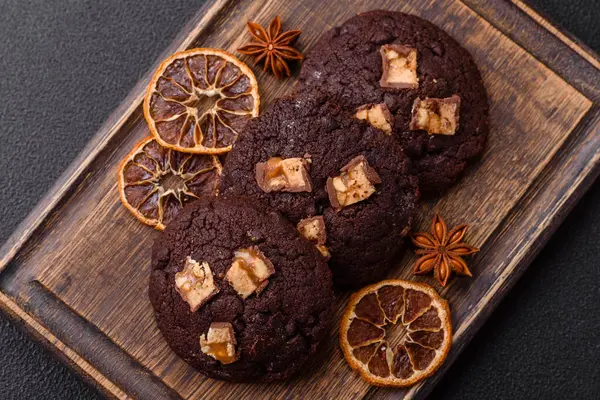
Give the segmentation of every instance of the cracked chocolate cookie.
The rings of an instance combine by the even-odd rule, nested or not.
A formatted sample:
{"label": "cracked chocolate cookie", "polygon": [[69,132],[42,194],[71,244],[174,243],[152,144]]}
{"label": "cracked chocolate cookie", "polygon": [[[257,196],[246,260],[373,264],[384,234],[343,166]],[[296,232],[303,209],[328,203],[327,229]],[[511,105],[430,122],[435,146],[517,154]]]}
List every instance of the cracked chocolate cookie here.
{"label": "cracked chocolate cookie", "polygon": [[199,200],[187,206],[183,210],[154,243],[149,293],[158,326],[170,347],[183,359],[208,377],[231,381],[270,381],[284,379],[298,371],[306,360],[315,352],[318,345],[327,335],[331,320],[333,299],[331,274],[323,258],[310,242],[300,237],[296,229],[277,212],[254,202],[224,196],[212,199]]}
{"label": "cracked chocolate cookie", "polygon": [[356,287],[381,279],[397,259],[404,246],[404,237],[410,226],[412,214],[418,199],[417,178],[409,174],[409,161],[396,140],[370,125],[358,120],[326,100],[324,96],[302,96],[277,99],[263,115],[250,121],[226,160],[221,187],[222,192],[256,199],[280,211],[297,226],[304,237],[309,238],[329,262],[335,284]]}
{"label": "cracked chocolate cookie", "polygon": [[327,31],[307,55],[302,67],[298,85],[300,92],[317,91],[382,131],[396,136],[412,161],[411,171],[419,177],[421,191],[428,196],[438,194],[454,184],[468,164],[483,152],[488,131],[488,102],[481,76],[470,54],[445,32],[429,22],[412,15],[387,11],[371,11],[353,17],[340,26]]}

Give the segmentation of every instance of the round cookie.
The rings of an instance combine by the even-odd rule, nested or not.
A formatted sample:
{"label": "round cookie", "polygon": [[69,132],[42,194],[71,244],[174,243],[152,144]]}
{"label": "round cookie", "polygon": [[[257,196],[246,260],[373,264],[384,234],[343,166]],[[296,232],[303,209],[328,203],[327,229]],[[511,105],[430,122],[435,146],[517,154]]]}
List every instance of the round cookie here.
{"label": "round cookie", "polygon": [[[280,211],[292,222],[298,224],[311,217],[322,216],[325,234],[320,245],[324,245],[331,257],[329,263],[335,284],[354,288],[381,279],[397,259],[404,246],[403,239],[410,227],[412,214],[418,199],[417,178],[409,174],[409,161],[398,142],[366,123],[354,118],[320,96],[302,96],[277,99],[263,115],[250,121],[225,162],[221,187],[222,192],[247,196],[263,202]],[[375,191],[362,200],[339,209],[333,206],[327,189],[328,181],[343,174],[341,169],[358,157],[364,157],[369,168],[373,169],[381,182],[373,184]],[[279,190],[266,192],[257,180],[257,165],[274,158],[305,160],[312,190],[291,192]]]}
{"label": "round cookie", "polygon": [[[437,195],[456,182],[467,164],[482,154],[488,132],[488,102],[485,89],[479,72],[470,54],[445,32],[431,23],[412,15],[387,11],[371,11],[353,17],[340,26],[327,31],[307,55],[301,70],[298,87],[300,92],[315,91],[328,96],[330,100],[353,112],[362,105],[385,103],[392,117],[391,128],[412,161],[412,172],[419,177],[421,191],[426,195]],[[460,98],[458,128],[453,135],[434,133],[430,134],[425,130],[410,127],[415,100],[428,98],[447,99],[455,95]],[[380,83],[384,74],[382,49],[399,49],[400,55],[409,48],[416,50],[416,76],[412,75],[409,68],[402,70],[406,75],[396,77]],[[418,87],[410,81],[418,76]],[[412,60],[407,58],[410,68]]]}
{"label": "round cookie", "polygon": [[152,252],[152,270],[149,289],[149,294],[158,326],[170,347],[183,359],[208,377],[231,381],[270,381],[284,379],[295,373],[316,350],[319,343],[326,337],[331,323],[333,296],[331,274],[325,261],[311,243],[299,236],[295,228],[277,212],[241,198],[221,197],[199,200],[187,206],[155,241]]}

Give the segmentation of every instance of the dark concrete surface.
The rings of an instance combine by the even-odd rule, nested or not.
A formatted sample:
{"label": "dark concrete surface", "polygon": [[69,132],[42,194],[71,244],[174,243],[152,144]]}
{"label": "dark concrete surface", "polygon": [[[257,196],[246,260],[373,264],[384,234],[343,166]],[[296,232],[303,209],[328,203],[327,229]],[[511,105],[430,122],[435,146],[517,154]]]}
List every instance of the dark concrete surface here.
{"label": "dark concrete surface", "polygon": [[[0,243],[5,240],[82,148],[109,114],[122,100],[203,1],[163,0],[118,0],[104,1],[82,0],[0,0],[0,172],[0,213],[2,224]],[[431,397],[450,399],[515,398],[549,399],[553,398],[600,399],[600,185],[595,184],[569,216],[549,243],[446,375]],[[91,399],[99,397],[98,393],[0,314],[0,399]],[[600,51],[600,3],[596,0],[529,0],[531,4],[578,37],[594,50]]]}

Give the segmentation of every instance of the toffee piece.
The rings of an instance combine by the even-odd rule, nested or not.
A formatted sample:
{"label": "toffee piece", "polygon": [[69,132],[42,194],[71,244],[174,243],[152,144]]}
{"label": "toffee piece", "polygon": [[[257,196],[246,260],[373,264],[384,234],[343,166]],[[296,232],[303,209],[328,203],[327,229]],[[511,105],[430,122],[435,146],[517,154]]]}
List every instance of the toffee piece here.
{"label": "toffee piece", "polygon": [[[271,208],[254,200],[221,195],[217,197],[201,199],[185,207],[155,241],[152,251],[152,269],[149,286],[149,295],[158,327],[168,344],[177,355],[206,376],[229,381],[264,382],[285,379],[296,373],[315,352],[320,342],[327,338],[332,318],[333,296],[331,274],[326,262],[310,242],[300,236],[296,227]],[[185,270],[194,275],[194,267],[198,272],[193,279],[211,274],[214,284],[219,290],[193,312],[176,283],[176,276]],[[232,274],[232,265],[237,265],[239,274]],[[197,269],[204,266],[204,273]]]}
{"label": "toffee piece", "polygon": [[378,104],[369,104],[361,106],[356,110],[355,117],[358,119],[365,120],[371,124],[374,127],[389,135],[392,133],[392,127],[394,119],[385,103]]}
{"label": "toffee piece", "polygon": [[208,332],[200,337],[200,348],[203,353],[206,354],[215,359],[223,364],[230,364],[238,360],[235,348],[236,344],[237,344],[233,327],[231,323],[219,322],[213,322],[210,326]]}
{"label": "toffee piece", "polygon": [[338,211],[343,208],[367,199],[376,192],[375,185],[382,182],[380,177],[376,171],[369,164],[366,158],[362,154],[351,160],[348,164],[341,168],[340,175],[332,178],[328,178],[326,187],[330,202],[333,208]]}
{"label": "toffee piece", "polygon": [[382,62],[382,76],[379,83],[381,87],[385,88],[404,89],[413,89],[418,87],[417,62],[417,49],[408,46],[395,44],[388,44],[381,46],[380,51]]}
{"label": "toffee piece", "polygon": [[309,167],[309,163],[307,159],[297,157],[284,159],[277,157],[273,157],[265,162],[256,163],[256,181],[259,187],[265,192],[281,191],[292,192],[311,192],[312,188],[310,178],[308,171]]}
{"label": "toffee piece", "polygon": [[256,245],[251,247],[242,249],[235,251],[233,262],[226,274],[225,278],[242,298],[246,298],[255,292],[258,294],[268,285],[268,278],[275,272],[275,268],[271,262],[260,250]]}
{"label": "toffee piece", "polygon": [[328,259],[332,256],[325,245],[326,243],[326,229],[324,219],[321,215],[313,217],[306,218],[298,222],[297,227],[298,231],[303,237],[312,242],[325,258]]}
{"label": "toffee piece", "polygon": [[183,271],[175,273],[175,286],[178,292],[185,301],[189,304],[191,312],[194,312],[219,292],[219,288],[215,285],[212,272],[208,263],[204,262],[200,263],[187,256]]}
{"label": "toffee piece", "polygon": [[460,97],[455,95],[448,98],[439,99],[437,98],[426,98],[422,101],[419,97],[414,102],[412,110],[412,117],[410,125],[410,130],[424,130],[431,134],[454,135],[458,129],[460,105]]}

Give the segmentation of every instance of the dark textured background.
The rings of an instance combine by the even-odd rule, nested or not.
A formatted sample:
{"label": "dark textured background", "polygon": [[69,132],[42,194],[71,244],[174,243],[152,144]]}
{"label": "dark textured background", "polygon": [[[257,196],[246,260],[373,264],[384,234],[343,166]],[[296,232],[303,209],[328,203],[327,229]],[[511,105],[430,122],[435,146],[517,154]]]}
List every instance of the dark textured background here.
{"label": "dark textured background", "polygon": [[[113,0],[109,1],[79,0],[0,0],[0,172],[0,213],[2,224],[0,243],[4,241],[81,149],[109,114],[122,100],[203,1],[163,0]],[[432,397],[454,399],[513,398],[557,398],[598,399],[600,394],[600,185],[596,184],[583,199],[441,382]],[[98,394],[0,314],[0,399],[77,399],[98,398]],[[600,51],[600,5],[597,0],[529,0],[531,4],[578,37],[594,50]]]}

